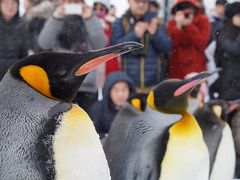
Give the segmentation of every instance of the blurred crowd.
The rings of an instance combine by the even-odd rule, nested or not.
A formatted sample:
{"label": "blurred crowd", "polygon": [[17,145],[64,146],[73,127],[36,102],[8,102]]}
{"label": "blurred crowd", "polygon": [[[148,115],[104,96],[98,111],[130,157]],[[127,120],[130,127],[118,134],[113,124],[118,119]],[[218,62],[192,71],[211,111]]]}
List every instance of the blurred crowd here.
{"label": "blurred crowd", "polygon": [[[88,75],[78,92],[75,102],[88,111],[95,124],[98,133],[103,137],[108,133],[114,118],[125,102],[130,98],[135,96],[146,97],[150,89],[163,80],[169,78],[185,79],[205,70],[218,71],[215,75],[206,82],[203,82],[196,96],[203,103],[213,99],[221,99],[230,104],[229,108],[230,116],[236,119],[235,127],[240,127],[239,109],[240,93],[240,2],[229,3],[225,0],[216,0],[214,16],[205,15],[203,2],[199,0],[177,0],[170,11],[171,17],[167,19],[157,16],[161,10],[159,2],[155,0],[128,0],[129,8],[119,19],[115,15],[117,9],[107,0],[94,0],[93,6],[89,6],[84,0],[24,0],[25,15],[19,17],[19,0],[0,0],[0,81],[10,66],[25,56],[45,51],[55,51],[83,53],[127,41],[135,41],[143,44],[144,48],[127,54],[103,64],[96,70]],[[240,128],[236,128],[236,139],[240,142]]]}

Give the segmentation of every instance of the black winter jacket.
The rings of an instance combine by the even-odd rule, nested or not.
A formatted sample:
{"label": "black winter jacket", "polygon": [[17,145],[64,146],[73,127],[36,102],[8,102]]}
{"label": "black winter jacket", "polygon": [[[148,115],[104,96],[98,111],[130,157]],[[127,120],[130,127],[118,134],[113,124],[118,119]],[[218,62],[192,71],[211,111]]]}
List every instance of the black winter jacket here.
{"label": "black winter jacket", "polygon": [[27,30],[26,25],[22,20],[22,19],[18,17],[14,17],[13,19],[8,22],[5,21],[1,15],[0,16],[0,80],[2,79],[9,67],[22,58],[28,55],[28,44],[29,42],[27,36]]}
{"label": "black winter jacket", "polygon": [[224,28],[219,32],[219,34],[217,38],[217,42],[216,57],[215,56],[217,66],[222,68],[222,71],[220,72],[220,76],[218,80],[218,86],[220,98],[226,100],[233,100],[240,99],[240,28],[236,27],[231,24],[225,24]]}

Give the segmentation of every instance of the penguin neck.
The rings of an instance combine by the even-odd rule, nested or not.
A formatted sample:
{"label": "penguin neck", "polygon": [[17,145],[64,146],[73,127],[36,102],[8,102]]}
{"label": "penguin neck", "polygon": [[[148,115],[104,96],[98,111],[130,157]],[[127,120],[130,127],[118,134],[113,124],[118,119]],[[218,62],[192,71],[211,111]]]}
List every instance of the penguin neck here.
{"label": "penguin neck", "polygon": [[199,132],[201,131],[199,126],[194,116],[190,113],[186,111],[182,113],[182,118],[176,123],[175,128],[178,132],[179,133],[185,136],[192,136],[192,134],[196,134],[196,132],[197,132],[201,133]]}

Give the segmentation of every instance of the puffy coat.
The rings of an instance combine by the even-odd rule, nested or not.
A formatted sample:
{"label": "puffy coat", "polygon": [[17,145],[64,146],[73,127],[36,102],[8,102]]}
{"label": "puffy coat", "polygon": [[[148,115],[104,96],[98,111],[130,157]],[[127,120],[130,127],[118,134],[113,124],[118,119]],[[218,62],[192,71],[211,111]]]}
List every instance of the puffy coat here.
{"label": "puffy coat", "polygon": [[217,83],[220,98],[223,99],[227,100],[231,100],[240,99],[240,70],[239,72],[240,66],[240,28],[234,26],[228,23],[224,25],[224,28],[220,31],[218,36],[217,37],[217,46],[216,53],[215,57],[217,66],[222,68],[222,70],[219,74],[220,76],[218,80],[217,79],[218,85]]}
{"label": "puffy coat", "polygon": [[176,23],[174,19],[170,20],[167,27],[167,31],[169,35],[173,41],[173,47],[171,52],[170,59],[169,74],[170,78],[176,78],[183,79],[188,74],[192,72],[200,72],[206,70],[206,59],[204,51],[207,46],[208,42],[209,42],[211,25],[207,17],[203,14],[198,6],[192,1],[183,0],[178,2],[173,8],[172,12],[174,13],[174,9],[178,3],[183,2],[189,2],[193,4],[196,8],[196,13],[194,17],[193,23],[186,26],[181,30],[176,27]]}
{"label": "puffy coat", "polygon": [[[145,47],[143,50],[135,51],[122,56],[122,70],[126,72],[133,80],[136,85],[141,87],[148,86],[152,86],[156,84],[160,81],[160,68],[161,68],[159,60],[159,53],[167,53],[170,51],[172,43],[164,28],[160,27],[158,29],[156,35],[152,36],[145,34],[145,38],[138,39],[134,33],[134,27],[138,21],[133,17],[130,11],[127,11],[122,17],[117,19],[113,24],[112,29],[112,35],[111,44],[115,44],[127,41],[133,41],[145,44]],[[150,22],[151,19],[157,15],[154,13],[148,12],[142,17],[141,21]],[[127,23],[127,28],[123,26]]]}

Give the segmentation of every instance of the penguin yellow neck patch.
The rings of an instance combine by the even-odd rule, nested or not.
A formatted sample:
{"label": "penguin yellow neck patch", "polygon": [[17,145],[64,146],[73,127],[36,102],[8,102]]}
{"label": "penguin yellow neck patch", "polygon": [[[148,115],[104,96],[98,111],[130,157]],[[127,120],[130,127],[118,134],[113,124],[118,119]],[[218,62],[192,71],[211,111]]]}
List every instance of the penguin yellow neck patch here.
{"label": "penguin yellow neck patch", "polygon": [[23,79],[32,87],[41,93],[47,96],[52,98],[51,92],[50,91],[50,87],[49,80],[47,74],[44,70],[44,69],[38,66],[34,65],[27,65],[29,66],[25,66],[21,68],[20,69],[20,74]]}
{"label": "penguin yellow neck patch", "polygon": [[156,106],[155,108],[154,97],[154,93],[155,92],[151,91],[148,96],[147,99],[147,104],[153,109],[157,110]]}
{"label": "penguin yellow neck patch", "polygon": [[190,113],[186,112],[183,115],[182,119],[176,123],[171,127],[170,132],[172,134],[177,134],[179,138],[180,135],[185,138],[189,139],[189,137],[193,137],[194,134],[199,134],[201,137],[201,131],[199,126],[197,122],[193,116]]}
{"label": "penguin yellow neck patch", "polygon": [[131,104],[137,109],[140,111],[142,111],[141,108],[141,101],[139,99],[135,98],[131,100]]}
{"label": "penguin yellow neck patch", "polygon": [[173,180],[177,180],[182,179],[187,180],[198,179],[205,180],[209,179],[209,155],[208,150],[203,138],[202,132],[197,122],[194,117],[187,112],[183,114],[183,118],[172,126],[169,130],[169,137],[167,145],[165,154],[163,160],[161,164],[161,174],[160,179],[169,180],[169,179]]}

